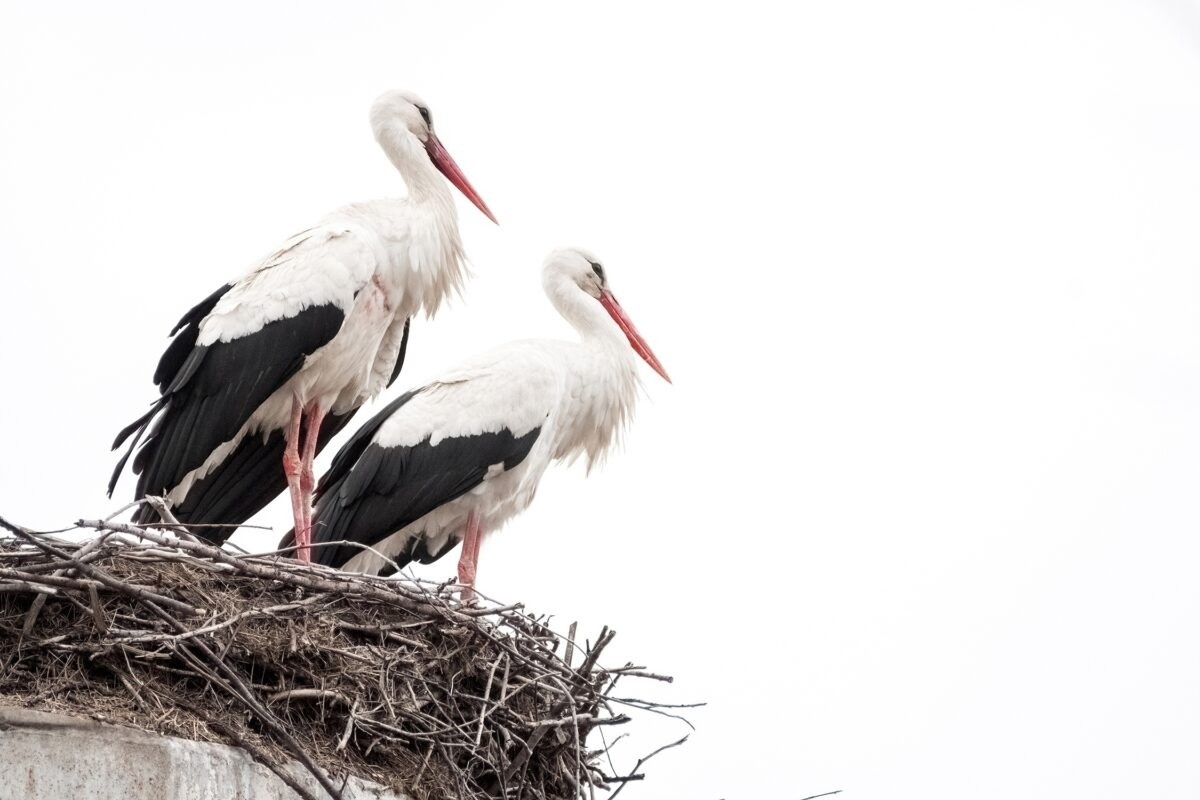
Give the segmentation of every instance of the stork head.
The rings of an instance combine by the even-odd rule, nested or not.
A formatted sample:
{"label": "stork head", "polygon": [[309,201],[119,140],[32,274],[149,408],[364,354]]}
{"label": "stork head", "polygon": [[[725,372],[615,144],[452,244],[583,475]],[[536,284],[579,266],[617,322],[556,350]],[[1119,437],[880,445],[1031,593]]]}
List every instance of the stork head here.
{"label": "stork head", "polygon": [[610,287],[607,272],[598,259],[587,251],[577,248],[567,248],[551,251],[544,264],[542,281],[553,300],[555,294],[553,286],[566,284],[568,288],[572,286],[599,303],[624,334],[633,350],[657,373],[670,384],[671,379],[660,362],[617,300]]}
{"label": "stork head", "polygon": [[370,117],[372,128],[377,140],[402,171],[403,167],[394,157],[393,142],[408,140],[416,144],[427,155],[430,162],[469,200],[486,216],[494,222],[496,218],[473,187],[435,134],[430,106],[413,93],[401,90],[391,90],[379,96],[371,108]]}

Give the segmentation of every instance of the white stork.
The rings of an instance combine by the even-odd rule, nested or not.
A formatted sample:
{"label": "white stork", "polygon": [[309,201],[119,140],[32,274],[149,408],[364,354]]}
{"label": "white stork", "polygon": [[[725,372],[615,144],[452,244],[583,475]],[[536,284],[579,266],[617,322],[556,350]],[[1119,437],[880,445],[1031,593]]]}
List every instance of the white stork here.
{"label": "white stork", "polygon": [[[635,353],[669,383],[669,376],[612,294],[604,270],[594,257],[581,250],[569,249],[552,252],[543,266],[543,286],[553,305],[579,333],[580,341],[530,340],[512,342],[468,361],[428,385],[398,397],[359,430],[340,451],[318,487],[313,530],[314,544],[350,541],[372,547],[401,567],[413,560],[430,564],[462,541],[458,575],[465,599],[472,596],[481,539],[528,506],[549,463],[586,456],[589,468],[604,454],[630,419],[639,385]],[[350,543],[314,547],[314,561],[360,571],[379,571],[389,566],[380,556]]]}
{"label": "white stork", "polygon": [[[177,326],[153,377],[162,394],[147,413],[119,433],[113,449],[137,433],[111,477],[109,496],[130,455],[145,436],[132,468],[139,477],[135,496],[164,495],[178,519],[219,544],[233,528],[200,526],[242,523],[289,487],[301,560],[306,560],[312,513],[313,457],[364,402],[392,383],[402,366],[410,320],[420,309],[431,315],[448,295],[460,289],[466,271],[452,195],[444,176],[490,219],[496,220],[435,135],[428,106],[410,92],[389,91],[374,101],[369,118],[376,139],[407,185],[408,197],[350,204],[291,238],[237,281],[225,285],[187,312]],[[139,522],[154,520],[156,514],[144,504],[134,517]]]}

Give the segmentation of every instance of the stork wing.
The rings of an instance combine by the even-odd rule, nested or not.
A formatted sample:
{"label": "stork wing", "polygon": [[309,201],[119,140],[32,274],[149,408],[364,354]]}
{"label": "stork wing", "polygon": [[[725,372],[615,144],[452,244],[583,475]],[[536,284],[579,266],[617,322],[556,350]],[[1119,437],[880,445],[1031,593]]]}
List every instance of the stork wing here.
{"label": "stork wing", "polygon": [[[203,478],[193,484],[183,502],[173,510],[177,518],[193,525],[218,523],[239,524],[246,521],[286,489],[286,478],[280,467],[285,447],[283,430],[275,430],[264,436],[246,436],[221,464]],[[358,410],[357,406],[342,413],[331,412],[325,419],[319,433],[317,449],[318,454],[352,420]],[[391,375],[397,375],[403,363],[408,337],[409,323],[393,326],[400,334],[399,349],[386,359],[396,358]],[[215,541],[222,541],[233,532],[233,528],[208,528],[197,530],[198,534]]]}
{"label": "stork wing", "polygon": [[[510,362],[494,369],[459,374],[398,397],[376,415],[347,442],[320,483],[314,519],[313,543],[352,541],[372,546],[482,484],[491,475],[517,467],[529,455],[557,401],[558,382],[547,370],[518,369]],[[438,558],[458,540],[456,534],[433,550],[417,530],[393,557],[401,566],[414,559],[426,564]],[[328,565],[342,565],[361,552],[361,548],[345,545],[313,548],[313,559]]]}
{"label": "stork wing", "polygon": [[354,293],[366,283],[374,269],[374,258],[369,248],[351,230],[326,226],[301,233],[242,280],[219,290],[184,316],[154,375],[162,393],[149,412],[120,433],[114,448],[135,431],[137,435],[118,465],[109,488],[110,495],[123,466],[144,434],[147,438],[134,459],[133,471],[139,475],[137,496],[167,493],[207,460],[221,444],[231,441],[258,407],[301,368],[308,357],[335,337],[354,301]]}

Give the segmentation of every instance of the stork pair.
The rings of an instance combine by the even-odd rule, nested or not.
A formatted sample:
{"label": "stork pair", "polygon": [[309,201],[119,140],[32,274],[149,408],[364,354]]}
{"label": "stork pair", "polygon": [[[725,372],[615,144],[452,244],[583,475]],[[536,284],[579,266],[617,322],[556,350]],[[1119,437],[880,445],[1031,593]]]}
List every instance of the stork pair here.
{"label": "stork pair", "polygon": [[[218,543],[287,488],[291,496],[297,557],[369,572],[437,559],[462,542],[458,576],[468,595],[474,583],[481,538],[526,507],[551,460],[599,459],[630,417],[638,386],[635,352],[668,382],[667,374],[612,294],[604,268],[583,250],[554,250],[543,267],[543,286],[553,305],[579,332],[579,342],[539,340],[513,342],[470,360],[425,386],[401,395],[370,420],[345,444],[318,486],[312,461],[329,440],[347,425],[359,407],[395,382],[403,364],[412,317],[422,310],[431,315],[464,282],[464,258],[449,181],[489,219],[495,218],[436,136],[429,107],[412,93],[392,90],[375,101],[369,117],[376,139],[407,185],[408,197],[348,205],[291,238],[237,281],[221,287],[182,316],[153,376],[161,394],[144,415],[118,434],[114,450],[132,438],[110,481],[109,496],[132,453],[137,497],[164,496],[176,518],[199,535]],[[156,511],[144,503],[135,513],[137,523],[157,521]]]}

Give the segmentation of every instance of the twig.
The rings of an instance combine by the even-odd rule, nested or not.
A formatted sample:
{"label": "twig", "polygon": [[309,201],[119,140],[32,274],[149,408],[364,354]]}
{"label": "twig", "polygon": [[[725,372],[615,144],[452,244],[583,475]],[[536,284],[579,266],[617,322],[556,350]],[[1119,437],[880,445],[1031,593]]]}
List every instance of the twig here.
{"label": "twig", "polygon": [[[271,556],[239,555],[175,533],[175,519],[164,505],[163,523],[142,526],[110,520],[78,523],[99,534],[84,544],[0,521],[17,539],[0,539],[0,698],[15,690],[21,703],[32,706],[53,695],[58,709],[64,699],[116,721],[135,720],[140,727],[242,746],[287,781],[283,762],[293,758],[321,784],[320,796],[338,797],[345,782],[329,776],[354,773],[386,782],[397,779],[421,795],[538,800],[582,794],[641,779],[641,769],[610,779],[597,767],[610,748],[588,749],[588,734],[632,719],[615,705],[661,714],[673,706],[611,694],[618,679],[670,680],[641,666],[603,667],[600,662],[615,634],[605,627],[589,647],[575,626],[563,634],[551,628],[548,619],[527,614],[520,603],[504,605],[482,595],[477,606],[459,606],[446,582],[352,574]],[[410,764],[416,780],[392,773],[396,764]],[[291,776],[290,784],[304,798],[317,799]]]}
{"label": "twig", "polygon": [[577,630],[577,621],[573,621],[569,627],[567,638],[567,643],[563,659],[565,664],[571,668],[575,647],[575,638]]}
{"label": "twig", "polygon": [[[641,767],[651,759],[666,750],[683,745],[688,740],[689,736],[685,736],[674,742],[661,746],[647,755],[639,759],[630,773],[635,775]],[[623,784],[610,796],[609,800],[614,800],[620,793],[627,784]]]}
{"label": "twig", "polygon": [[294,689],[276,693],[267,699],[270,704],[281,700],[300,699],[333,699],[348,707],[352,707],[353,703],[349,698],[335,691],[316,689]]}

